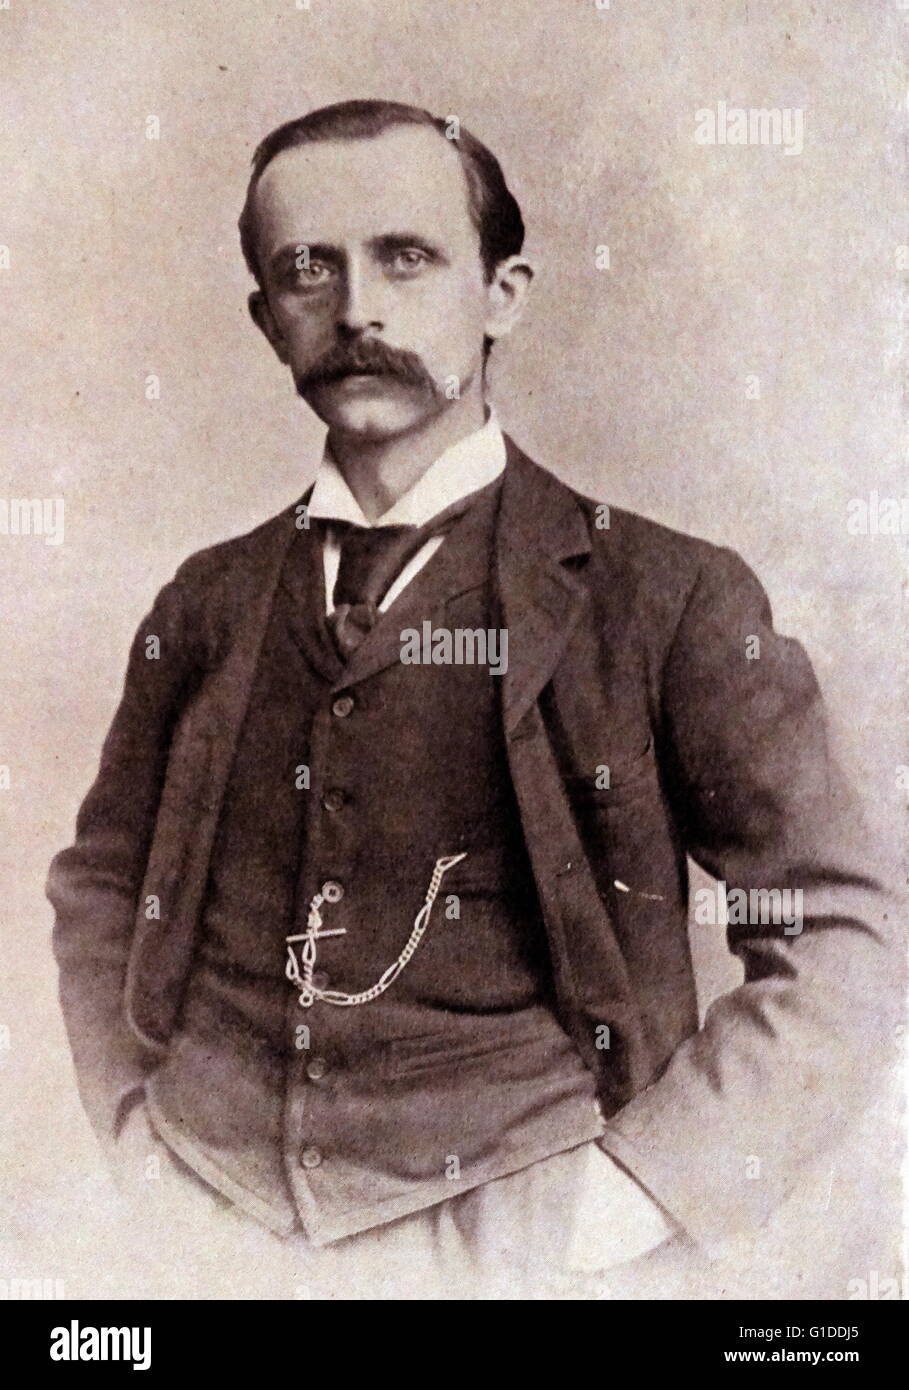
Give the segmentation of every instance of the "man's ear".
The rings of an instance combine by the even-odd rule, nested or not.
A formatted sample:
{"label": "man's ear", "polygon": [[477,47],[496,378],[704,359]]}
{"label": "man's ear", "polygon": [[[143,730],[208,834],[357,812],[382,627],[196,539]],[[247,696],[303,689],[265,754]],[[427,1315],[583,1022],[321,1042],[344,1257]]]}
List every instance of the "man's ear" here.
{"label": "man's ear", "polygon": [[487,288],[487,314],[484,333],[490,338],[495,339],[509,334],[521,316],[534,275],[534,268],[526,258],[519,256],[512,256],[499,263]]}
{"label": "man's ear", "polygon": [[250,314],[254,322],[267,339],[281,362],[287,365],[289,360],[286,345],[276,323],[265,294],[262,290],[256,290],[249,295],[248,305]]}

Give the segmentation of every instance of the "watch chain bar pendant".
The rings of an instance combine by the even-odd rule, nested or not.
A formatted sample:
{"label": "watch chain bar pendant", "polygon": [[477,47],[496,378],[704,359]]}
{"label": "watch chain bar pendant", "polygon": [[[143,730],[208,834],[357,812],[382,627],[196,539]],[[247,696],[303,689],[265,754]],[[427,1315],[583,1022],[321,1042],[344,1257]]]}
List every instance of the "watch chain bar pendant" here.
{"label": "watch chain bar pendant", "polygon": [[[419,945],[428,926],[431,910],[445,873],[468,856],[466,852],[442,857],[436,861],[424,901],[414,921],[410,937],[398,957],[383,973],[379,980],[367,990],[354,994],[317,988],[314,981],[318,939],[347,934],[344,928],[324,929],[320,909],[326,900],[322,893],[316,893],[309,904],[306,932],[286,937],[287,949],[286,978],[300,990],[299,1003],[302,1008],[310,1008],[317,999],[329,1004],[349,1006],[370,1002],[381,995],[404,969]],[[295,951],[295,943],[302,943],[301,958],[299,963]]]}

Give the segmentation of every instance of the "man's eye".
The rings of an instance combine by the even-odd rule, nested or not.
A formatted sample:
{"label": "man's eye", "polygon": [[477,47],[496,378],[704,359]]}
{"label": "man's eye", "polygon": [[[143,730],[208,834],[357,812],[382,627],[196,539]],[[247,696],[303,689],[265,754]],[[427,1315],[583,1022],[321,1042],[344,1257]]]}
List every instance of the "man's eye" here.
{"label": "man's eye", "polygon": [[408,248],[396,252],[392,258],[392,268],[398,271],[409,272],[420,269],[428,260],[426,254],[417,248]]}
{"label": "man's eye", "polygon": [[306,265],[297,266],[295,273],[298,281],[307,286],[319,285],[325,282],[330,276],[333,269],[325,263],[313,261]]}

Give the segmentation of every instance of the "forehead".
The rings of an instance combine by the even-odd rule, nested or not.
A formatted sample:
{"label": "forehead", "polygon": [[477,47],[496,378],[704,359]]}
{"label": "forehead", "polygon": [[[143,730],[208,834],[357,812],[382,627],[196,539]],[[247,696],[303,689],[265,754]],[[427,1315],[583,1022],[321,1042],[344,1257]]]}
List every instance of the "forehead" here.
{"label": "forehead", "polygon": [[265,169],[256,188],[255,211],[260,254],[264,262],[277,248],[291,242],[345,244],[363,242],[389,231],[417,231],[450,247],[460,244],[476,246],[477,235],[470,218],[466,177],[457,150],[432,127],[397,127],[367,139],[321,141],[285,150],[274,158]]}

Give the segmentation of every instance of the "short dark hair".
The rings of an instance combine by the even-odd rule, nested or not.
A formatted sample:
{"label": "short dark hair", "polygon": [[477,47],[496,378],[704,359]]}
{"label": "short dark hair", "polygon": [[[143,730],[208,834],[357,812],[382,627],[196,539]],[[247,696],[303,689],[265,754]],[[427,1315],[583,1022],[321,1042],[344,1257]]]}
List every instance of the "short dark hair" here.
{"label": "short dark hair", "polygon": [[282,151],[318,141],[371,139],[391,128],[410,125],[430,126],[456,146],[466,176],[469,213],[479,235],[481,262],[488,283],[497,265],[503,260],[522,251],[525,229],[519,205],[507,186],[501,166],[490,150],[458,123],[453,127],[454,118],[442,119],[421,108],[385,100],[354,100],[322,107],[277,128],[264,138],[253,155],[252,171],[239,224],[241,245],[247,265],[261,287],[264,281],[257,253],[254,203],[257,184],[267,165]]}

